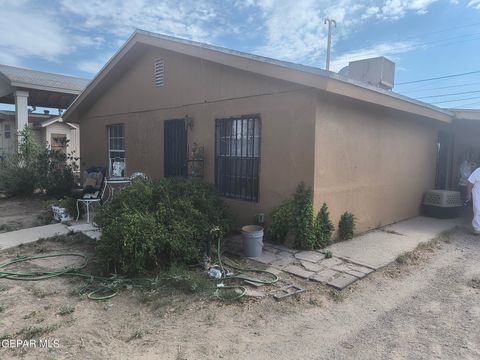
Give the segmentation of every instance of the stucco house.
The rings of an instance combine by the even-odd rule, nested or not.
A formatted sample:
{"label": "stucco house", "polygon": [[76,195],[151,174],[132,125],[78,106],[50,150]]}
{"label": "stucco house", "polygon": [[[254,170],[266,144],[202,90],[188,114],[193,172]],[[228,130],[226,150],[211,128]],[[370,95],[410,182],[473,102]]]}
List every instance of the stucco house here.
{"label": "stucco house", "polygon": [[357,230],[361,232],[417,215],[424,191],[436,186],[439,132],[451,130],[453,116],[452,112],[405,97],[388,90],[317,68],[298,65],[153,33],[137,30],[124,45],[102,69],[64,114],[64,121],[81,125],[82,168],[101,165],[111,168],[113,161],[124,165],[124,176],[140,171],[154,178],[189,174],[193,147],[202,148],[203,156],[200,163],[204,179],[214,184],[238,217],[239,223],[251,223],[257,214],[267,214],[294,192],[297,185],[303,181],[313,189],[315,207],[319,208],[324,201],[328,204],[334,221],[345,211],[352,211],[358,218]]}

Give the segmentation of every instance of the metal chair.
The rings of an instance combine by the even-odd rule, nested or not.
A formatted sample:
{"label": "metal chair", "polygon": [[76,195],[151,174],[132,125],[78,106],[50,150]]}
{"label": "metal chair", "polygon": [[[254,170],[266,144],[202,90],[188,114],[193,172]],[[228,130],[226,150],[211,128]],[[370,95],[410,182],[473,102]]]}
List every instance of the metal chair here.
{"label": "metal chair", "polygon": [[101,202],[105,192],[107,185],[107,181],[103,181],[103,183],[101,189],[92,194],[86,194],[81,198],[76,201],[77,212],[77,216],[76,220],[79,221],[78,220],[80,216],[80,211],[79,204],[81,203],[85,205],[87,214],[87,223],[90,223],[90,205],[97,204]]}

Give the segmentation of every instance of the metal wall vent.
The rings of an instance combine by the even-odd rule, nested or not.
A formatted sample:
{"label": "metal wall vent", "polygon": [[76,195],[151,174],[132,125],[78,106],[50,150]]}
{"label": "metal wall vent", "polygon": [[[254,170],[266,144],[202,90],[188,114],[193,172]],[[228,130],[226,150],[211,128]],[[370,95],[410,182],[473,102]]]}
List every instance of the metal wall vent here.
{"label": "metal wall vent", "polygon": [[164,72],[165,67],[164,62],[164,61],[160,59],[156,59],[154,65],[154,76],[155,86],[158,87],[163,87],[165,83]]}

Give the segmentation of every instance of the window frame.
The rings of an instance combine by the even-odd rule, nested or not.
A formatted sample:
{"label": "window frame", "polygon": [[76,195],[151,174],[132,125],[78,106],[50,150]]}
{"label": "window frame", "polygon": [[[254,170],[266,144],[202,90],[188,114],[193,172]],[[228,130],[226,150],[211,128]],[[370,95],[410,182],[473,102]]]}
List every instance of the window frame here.
{"label": "window frame", "polygon": [[262,134],[262,123],[260,114],[249,114],[215,119],[215,133],[214,137],[215,145],[214,155],[215,163],[215,185],[219,194],[223,197],[254,202],[258,202],[260,197],[261,140]]}
{"label": "window frame", "polygon": [[[4,134],[3,134],[5,139],[11,139],[11,124],[9,124],[5,123],[4,126]],[[8,126],[8,131],[7,129]]]}
{"label": "window frame", "polygon": [[[125,127],[124,123],[113,124],[107,125],[107,146],[108,168],[108,172],[109,178],[114,178],[112,174],[112,170],[113,160],[117,158],[123,159],[124,167],[123,172],[123,176],[120,177],[116,176],[115,178],[122,178],[126,177],[127,170],[126,165],[126,136]],[[112,140],[121,140],[121,142],[123,149],[111,149]],[[111,131],[117,127],[121,127],[122,131],[121,134],[124,136],[111,136]],[[116,156],[112,158],[112,153],[123,153],[123,157]]]}

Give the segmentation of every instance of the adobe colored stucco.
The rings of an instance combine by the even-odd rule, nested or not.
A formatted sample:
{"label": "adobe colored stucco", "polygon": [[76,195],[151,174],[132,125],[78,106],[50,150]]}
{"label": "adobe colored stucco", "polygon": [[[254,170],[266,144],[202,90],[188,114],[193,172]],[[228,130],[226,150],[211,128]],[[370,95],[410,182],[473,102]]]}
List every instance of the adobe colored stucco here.
{"label": "adobe colored stucco", "polygon": [[[107,81],[102,94],[88,106],[88,110],[75,115],[82,126],[81,142],[83,167],[107,165],[106,126],[121,123],[125,124],[127,175],[139,170],[154,178],[163,177],[163,124],[165,120],[190,116],[193,120],[193,127],[188,130],[188,143],[205,147],[205,180],[214,182],[214,119],[239,115],[260,114],[262,123],[259,201],[226,200],[238,218],[239,224],[250,223],[259,212],[267,214],[285,199],[292,195],[299,182],[303,181],[314,190],[315,204],[317,208],[325,201],[329,206],[335,224],[343,211],[352,211],[358,219],[358,232],[417,215],[419,211],[422,193],[433,186],[435,177],[437,129],[433,123],[427,123],[424,118],[336,95],[329,95],[324,91],[236,69],[202,59],[157,48],[148,48],[139,58],[123,68],[122,73]],[[155,59],[163,59],[165,63],[165,87],[154,87],[153,68]]]}
{"label": "adobe colored stucco", "polygon": [[344,211],[351,211],[358,218],[357,231],[361,232],[417,215],[419,211],[423,193],[434,186],[436,167],[437,141],[437,127],[419,117],[360,102],[319,94],[316,116],[315,187],[314,198],[317,208],[325,201],[329,206],[335,225]]}
{"label": "adobe colored stucco", "polygon": [[[107,165],[106,125],[123,123],[125,127],[127,175],[139,170],[154,178],[162,178],[164,170],[163,124],[165,120],[182,118],[189,115],[193,120],[193,127],[188,130],[188,145],[195,143],[205,147],[205,181],[214,182],[214,133],[215,119],[239,115],[261,114],[261,154],[259,196],[259,202],[225,199],[238,217],[238,223],[250,223],[258,213],[268,213],[284,199],[291,195],[300,180],[313,187],[315,124],[315,96],[312,90],[298,85],[252,74],[195,58],[159,49],[151,49],[129,68],[80,118],[81,128],[82,167]],[[154,87],[153,64],[158,57],[165,61],[165,86],[160,88]]]}

